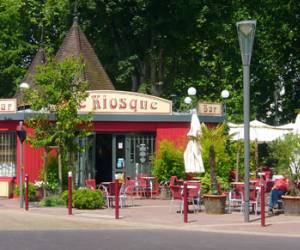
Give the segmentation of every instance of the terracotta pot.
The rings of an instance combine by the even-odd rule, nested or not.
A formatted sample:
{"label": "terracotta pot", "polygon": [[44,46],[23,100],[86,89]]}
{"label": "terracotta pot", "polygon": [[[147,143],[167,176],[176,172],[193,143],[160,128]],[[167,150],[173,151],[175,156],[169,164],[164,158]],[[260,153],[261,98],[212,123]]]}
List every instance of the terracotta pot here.
{"label": "terracotta pot", "polygon": [[203,196],[205,208],[205,212],[209,214],[225,214],[226,196],[227,198],[226,194],[216,195],[211,195],[207,194]]}
{"label": "terracotta pot", "polygon": [[300,215],[300,196],[282,196],[282,199],[284,203],[284,214],[287,215]]}

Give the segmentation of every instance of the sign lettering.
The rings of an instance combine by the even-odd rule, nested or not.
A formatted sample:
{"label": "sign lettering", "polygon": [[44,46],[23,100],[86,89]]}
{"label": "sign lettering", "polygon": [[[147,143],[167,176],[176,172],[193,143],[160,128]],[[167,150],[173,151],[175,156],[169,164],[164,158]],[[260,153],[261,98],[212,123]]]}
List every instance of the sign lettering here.
{"label": "sign lettering", "polygon": [[126,114],[172,114],[172,102],[168,100],[157,97],[134,92],[117,91],[99,90],[94,91],[88,91],[88,96],[86,100],[80,104],[79,112],[108,113],[107,114],[113,113]]}
{"label": "sign lettering", "polygon": [[17,108],[16,105],[17,107],[16,103],[16,99],[0,99],[0,113],[15,113]]}
{"label": "sign lettering", "polygon": [[222,106],[221,104],[215,103],[198,103],[198,113],[201,115],[217,116],[221,116],[223,115]]}

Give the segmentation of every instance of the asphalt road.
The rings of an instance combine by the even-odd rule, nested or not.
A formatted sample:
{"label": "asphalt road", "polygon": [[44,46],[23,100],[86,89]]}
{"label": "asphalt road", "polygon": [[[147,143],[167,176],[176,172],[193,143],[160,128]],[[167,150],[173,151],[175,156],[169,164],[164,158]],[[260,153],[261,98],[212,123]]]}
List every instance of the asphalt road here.
{"label": "asphalt road", "polygon": [[0,250],[14,250],[18,249],[27,250],[103,250],[171,250],[179,249],[188,250],[232,250],[236,249],[251,250],[256,249],[271,250],[294,249],[299,249],[299,239],[295,238],[266,236],[240,235],[236,235],[190,231],[168,230],[152,230],[124,229],[114,230],[110,229],[108,230],[99,230],[95,231],[87,230],[66,230],[44,231],[4,231],[0,232]]}

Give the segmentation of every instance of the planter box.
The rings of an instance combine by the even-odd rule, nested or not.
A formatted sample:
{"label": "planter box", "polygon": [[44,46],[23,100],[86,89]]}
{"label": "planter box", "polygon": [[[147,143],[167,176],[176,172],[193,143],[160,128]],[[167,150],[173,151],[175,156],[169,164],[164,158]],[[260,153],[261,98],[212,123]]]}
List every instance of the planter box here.
{"label": "planter box", "polygon": [[284,214],[287,215],[296,215],[300,216],[300,197],[298,196],[282,196],[282,199],[284,203]]}
{"label": "planter box", "polygon": [[208,195],[203,195],[204,202],[205,208],[205,212],[209,214],[225,214],[226,198],[227,197],[226,194],[218,195],[210,195],[206,194]]}

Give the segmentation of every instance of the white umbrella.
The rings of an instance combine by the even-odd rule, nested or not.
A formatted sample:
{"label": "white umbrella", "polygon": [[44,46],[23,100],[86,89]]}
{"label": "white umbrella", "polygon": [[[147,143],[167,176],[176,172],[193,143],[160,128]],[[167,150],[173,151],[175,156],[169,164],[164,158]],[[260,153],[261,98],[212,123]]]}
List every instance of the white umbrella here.
{"label": "white umbrella", "polygon": [[[261,122],[257,120],[254,120],[250,122],[250,140],[252,141],[256,141],[259,143],[270,142],[282,137],[286,134],[291,132],[292,130],[291,126],[271,126],[267,124]],[[244,124],[238,124],[228,123],[230,129],[228,133],[232,136],[232,140],[243,140],[244,138]],[[300,126],[299,128],[299,133],[300,131]]]}
{"label": "white umbrella", "polygon": [[201,129],[201,127],[200,122],[197,115],[195,111],[194,111],[192,115],[191,122],[191,126],[189,131],[187,135],[189,137],[189,141],[185,150],[184,155],[185,172],[188,173],[201,173],[205,172],[205,171],[201,154],[201,146],[199,142],[195,138],[202,134]]}

